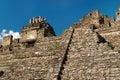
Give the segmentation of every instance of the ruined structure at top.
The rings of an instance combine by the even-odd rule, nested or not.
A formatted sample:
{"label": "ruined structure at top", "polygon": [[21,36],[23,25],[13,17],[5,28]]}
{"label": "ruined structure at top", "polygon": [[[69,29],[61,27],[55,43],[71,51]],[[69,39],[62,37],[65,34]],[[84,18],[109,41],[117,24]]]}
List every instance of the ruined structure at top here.
{"label": "ruined structure at top", "polygon": [[43,37],[42,38],[44,37],[55,36],[55,34],[51,26],[46,22],[46,18],[43,18],[39,16],[39,17],[34,18],[33,16],[33,19],[30,19],[30,24],[27,26],[23,27],[22,31],[21,32],[21,37],[20,41],[22,42],[26,42],[32,40],[37,40],[35,39],[39,38]]}
{"label": "ruined structure at top", "polygon": [[30,18],[29,25],[23,27],[23,30],[22,28],[20,39],[17,39],[13,40],[13,36],[11,35],[4,37],[3,40],[2,45],[4,46],[11,45],[15,46],[18,45],[16,46],[21,45],[25,43],[34,42],[39,38],[43,38],[46,37],[55,36],[55,33],[51,26],[46,22],[46,18],[43,18],[40,16],[35,18],[33,17],[31,20]]}
{"label": "ruined structure at top", "polygon": [[98,10],[94,10],[93,12],[86,15],[78,22],[74,24],[67,30],[65,30],[61,36],[55,36],[55,33],[52,27],[46,22],[46,18],[38,17],[30,19],[30,24],[26,26],[24,26],[21,32],[21,36],[20,39],[13,39],[12,35],[7,36],[3,38],[2,44],[0,47],[0,80],[120,80],[120,6],[118,10],[116,13],[116,20],[112,17],[108,17],[102,14],[100,14]]}

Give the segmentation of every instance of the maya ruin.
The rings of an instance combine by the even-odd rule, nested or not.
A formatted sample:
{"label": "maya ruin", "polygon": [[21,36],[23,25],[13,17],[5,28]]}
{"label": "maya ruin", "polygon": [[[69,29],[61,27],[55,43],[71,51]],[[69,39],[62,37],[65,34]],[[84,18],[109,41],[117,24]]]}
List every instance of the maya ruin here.
{"label": "maya ruin", "polygon": [[120,80],[120,6],[117,12],[116,10],[116,20],[112,17],[108,17],[103,14],[100,14],[98,10],[94,10],[93,12],[89,13],[86,15],[79,21],[70,26],[69,30],[65,30],[61,36],[56,36],[54,30],[48,22],[47,24],[47,19],[40,16],[33,18],[29,20],[29,25],[24,26],[22,30],[21,31],[21,37],[18,39],[14,39],[13,41],[13,37],[12,35],[6,36],[4,37],[1,45],[0,46],[0,80]]}

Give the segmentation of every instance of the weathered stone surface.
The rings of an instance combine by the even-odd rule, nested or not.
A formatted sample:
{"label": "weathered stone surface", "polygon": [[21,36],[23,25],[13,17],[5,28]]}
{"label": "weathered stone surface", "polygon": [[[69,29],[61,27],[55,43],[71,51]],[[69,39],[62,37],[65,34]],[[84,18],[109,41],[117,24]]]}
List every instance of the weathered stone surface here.
{"label": "weathered stone surface", "polygon": [[107,18],[109,17],[102,15],[104,14],[99,14],[98,10],[93,11],[92,13],[88,14],[79,22],[74,24],[67,30],[65,30],[61,36],[55,36],[54,30],[52,28],[46,21],[46,19],[41,17],[37,17],[32,19],[30,19],[30,25],[23,27],[22,31],[21,32],[21,37],[22,38],[13,40],[12,37],[8,36],[3,38],[3,42],[0,46],[0,80],[120,80],[120,43],[120,32],[119,17],[120,8],[117,12],[117,19],[115,22],[114,18]]}
{"label": "weathered stone surface", "polygon": [[21,32],[21,35],[20,42],[26,42],[32,40],[36,40],[38,38],[42,37],[55,36],[55,33],[51,26],[45,21],[47,20],[43,20],[45,19],[41,17],[37,17],[31,20],[33,21],[29,23],[31,24],[24,27],[23,28]]}
{"label": "weathered stone surface", "polygon": [[6,35],[3,39],[2,44],[4,46],[11,45],[12,43],[13,36],[11,35],[7,36]]}

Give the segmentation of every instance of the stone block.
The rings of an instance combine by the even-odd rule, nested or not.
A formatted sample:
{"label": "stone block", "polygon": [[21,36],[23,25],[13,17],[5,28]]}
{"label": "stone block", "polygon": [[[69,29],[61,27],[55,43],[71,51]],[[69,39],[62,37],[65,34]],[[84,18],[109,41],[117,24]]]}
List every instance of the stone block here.
{"label": "stone block", "polygon": [[13,40],[13,36],[12,35],[8,35],[8,36],[3,37],[2,44],[4,46],[11,45]]}

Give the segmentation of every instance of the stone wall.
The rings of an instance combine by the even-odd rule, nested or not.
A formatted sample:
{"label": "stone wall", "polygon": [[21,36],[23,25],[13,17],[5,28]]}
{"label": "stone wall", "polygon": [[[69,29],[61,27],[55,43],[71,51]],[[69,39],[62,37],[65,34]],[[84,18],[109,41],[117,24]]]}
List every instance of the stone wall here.
{"label": "stone wall", "polygon": [[21,33],[21,42],[29,41],[30,40],[37,39],[37,30],[28,30],[30,31],[25,31]]}
{"label": "stone wall", "polygon": [[11,35],[7,36],[6,35],[3,39],[2,44],[4,46],[11,45],[12,44],[13,36]]}
{"label": "stone wall", "polygon": [[[119,79],[119,75],[115,75],[119,73],[119,71],[120,65],[118,64],[117,63],[119,63],[119,59],[117,62],[117,60],[114,61],[114,59],[118,59],[120,58],[118,57],[119,53],[114,51],[113,50],[110,45],[106,42],[100,39],[102,38],[97,35],[99,34],[97,34],[90,29],[86,29],[76,28],[73,34],[73,38],[72,38],[67,57],[67,60],[64,65],[64,70],[62,72],[61,79],[64,80],[96,80],[106,80]],[[116,64],[114,66],[114,63],[116,63]]]}
{"label": "stone wall", "polygon": [[61,65],[61,64],[63,61],[64,56],[70,39],[71,38],[72,30],[67,30],[62,36],[58,37],[49,37],[41,38],[37,39],[36,43],[34,43],[34,47],[25,48],[23,47],[19,47],[10,52],[7,52],[7,54],[0,54],[0,71],[4,72],[2,76],[0,76],[0,79],[5,80],[11,79],[12,80],[45,80],[49,79],[50,80],[54,80],[59,78],[58,76],[60,71]]}
{"label": "stone wall", "polygon": [[46,22],[45,17],[44,19],[40,17],[35,17],[37,18],[30,19],[30,24],[24,27],[23,28],[21,32],[21,35],[20,42],[25,42],[33,40],[36,40],[38,38],[48,37],[51,36],[55,36],[55,33],[51,26]]}
{"label": "stone wall", "polygon": [[119,41],[120,37],[120,31],[116,31],[114,32],[107,33],[101,34],[99,35],[103,36],[106,40],[106,41],[110,42],[112,46],[119,50],[120,48],[120,44],[119,46],[120,40]]}
{"label": "stone wall", "polygon": [[12,43],[13,46],[18,46],[20,43],[20,39],[14,39]]}
{"label": "stone wall", "polygon": [[120,5],[119,8],[117,12],[116,13],[117,18],[116,21],[119,22],[120,20]]}

